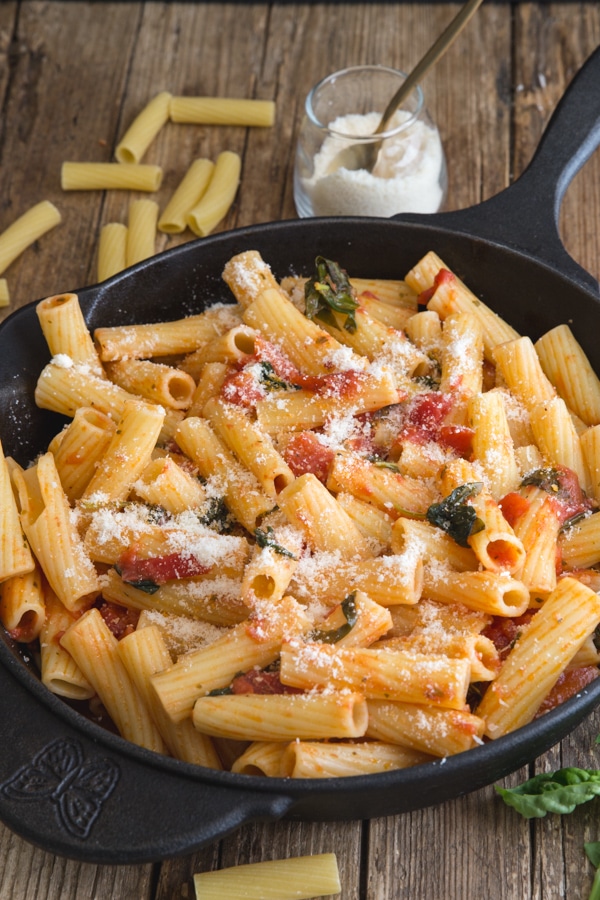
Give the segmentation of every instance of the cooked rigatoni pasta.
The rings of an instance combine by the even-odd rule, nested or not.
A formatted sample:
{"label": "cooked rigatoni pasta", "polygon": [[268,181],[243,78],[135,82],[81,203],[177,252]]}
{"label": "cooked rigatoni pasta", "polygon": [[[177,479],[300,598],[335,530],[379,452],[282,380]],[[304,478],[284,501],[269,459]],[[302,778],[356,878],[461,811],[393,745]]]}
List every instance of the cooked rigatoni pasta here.
{"label": "cooked rigatoni pasta", "polygon": [[39,638],[42,681],[62,696],[102,702],[123,738],[191,763],[241,774],[289,778],[335,778],[414,766],[471,749],[518,727],[597,677],[600,568],[600,428],[572,381],[587,378],[588,364],[576,348],[577,376],[555,355],[571,352],[572,338],[560,329],[533,344],[478,301],[435,254],[427,254],[403,281],[350,278],[334,263],[317,257],[314,277],[288,276],[280,283],[256,249],[232,256],[222,271],[233,301],[172,322],[111,325],[89,333],[75,295],[56,295],[37,305],[52,359],[41,372],[35,395],[38,405],[73,418],[28,469],[2,459],[2,584],[0,616],[15,641]]}
{"label": "cooked rigatoni pasta", "polygon": [[15,576],[24,575],[34,570],[35,562],[24,535],[17,505],[11,481],[11,472],[0,442],[0,583]]}
{"label": "cooked rigatoni pasta", "polygon": [[46,606],[44,596],[43,580],[40,568],[37,564],[31,572],[20,575],[15,575],[0,583],[0,620],[7,631],[17,640],[27,643],[33,641],[40,636],[46,617]]}
{"label": "cooked rigatoni pasta", "polygon": [[545,373],[569,408],[589,426],[600,424],[600,380],[592,368],[580,345],[567,324],[562,324],[544,334],[535,344],[535,348]]}
{"label": "cooked rigatoni pasta", "polygon": [[96,696],[95,690],[80,669],[72,656],[60,643],[60,638],[75,621],[76,615],[66,608],[47,585],[44,594],[45,616],[40,635],[40,654],[41,680],[52,693],[73,700],[83,701]]}
{"label": "cooked rigatoni pasta", "polygon": [[77,294],[69,293],[52,296],[40,301],[35,308],[46,341],[52,356],[65,356],[75,364],[87,367],[92,374],[103,377],[104,372],[95,347],[84,319]]}
{"label": "cooked rigatoni pasta", "polygon": [[14,475],[21,511],[21,523],[30,546],[46,578],[59,598],[69,610],[76,610],[86,606],[98,595],[100,588],[98,575],[86,552],[72,516],[68,500],[62,488],[52,453],[48,452],[38,459],[36,465],[26,470],[16,471]]}

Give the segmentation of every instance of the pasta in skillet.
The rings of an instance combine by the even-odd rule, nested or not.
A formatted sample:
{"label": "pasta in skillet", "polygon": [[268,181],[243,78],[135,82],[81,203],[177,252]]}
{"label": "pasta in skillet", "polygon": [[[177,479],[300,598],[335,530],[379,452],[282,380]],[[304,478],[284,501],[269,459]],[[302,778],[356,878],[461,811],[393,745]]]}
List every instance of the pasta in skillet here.
{"label": "pasta in skillet", "polygon": [[3,459],[4,495],[16,498],[3,559],[0,611],[4,625],[18,641],[40,640],[42,681],[65,698],[98,698],[122,736],[150,749],[213,768],[278,777],[335,777],[407,767],[474,748],[520,727],[597,678],[600,659],[592,637],[600,621],[600,599],[594,590],[600,553],[596,378],[574,336],[563,326],[532,344],[478,300],[432,252],[399,281],[348,278],[336,263],[318,256],[313,277],[277,280],[258,252],[247,250],[227,262],[223,275],[235,302],[175,322],[102,327],[89,335],[74,294],[41,301],[38,314],[52,355],[35,388],[37,404],[72,418],[30,469]]}

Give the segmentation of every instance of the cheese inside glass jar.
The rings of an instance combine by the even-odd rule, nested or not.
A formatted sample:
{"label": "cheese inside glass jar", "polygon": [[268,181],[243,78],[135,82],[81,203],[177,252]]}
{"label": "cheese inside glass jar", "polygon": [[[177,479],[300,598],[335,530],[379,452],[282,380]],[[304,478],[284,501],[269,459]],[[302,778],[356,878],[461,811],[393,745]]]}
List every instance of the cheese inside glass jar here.
{"label": "cheese inside glass jar", "polygon": [[[389,99],[406,77],[399,71],[378,66],[360,66],[335,73],[322,81],[309,93],[306,102],[306,112],[298,140],[294,180],[294,198],[299,216],[358,215],[388,217],[403,212],[433,213],[441,208],[445,199],[447,183],[445,156],[439,133],[425,108],[421,89],[417,88],[406,100],[403,108],[398,110],[384,135],[373,136]],[[337,166],[335,161],[339,152],[355,142],[382,141],[376,164],[372,172],[361,169],[353,171]]]}

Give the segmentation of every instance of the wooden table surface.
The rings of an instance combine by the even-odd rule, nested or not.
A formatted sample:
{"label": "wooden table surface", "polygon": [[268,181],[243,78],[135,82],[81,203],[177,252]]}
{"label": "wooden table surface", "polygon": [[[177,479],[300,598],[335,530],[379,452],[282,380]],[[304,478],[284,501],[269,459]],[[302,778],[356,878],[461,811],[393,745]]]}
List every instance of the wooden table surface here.
{"label": "wooden table surface", "polygon": [[[163,165],[166,177],[156,199],[163,205],[192,159],[230,149],[243,155],[243,177],[235,205],[218,230],[295,216],[292,193],[294,143],[306,91],[323,75],[350,64],[377,63],[409,69],[458,9],[458,3],[149,3],[7,2],[0,3],[0,230],[41,199],[51,199],[62,213],[62,224],[25,252],[6,272],[14,308],[52,293],[79,288],[95,281],[97,237],[104,222],[126,220],[129,193],[62,193],[59,176],[63,159],[110,161],[116,143],[133,117],[156,92],[267,98],[277,101],[276,124],[268,130],[168,124],[143,159]],[[32,847],[0,825],[0,898],[175,900],[193,896],[191,875],[198,871],[272,858],[335,851],[340,865],[343,900],[461,900],[478,897],[494,900],[586,898],[594,873],[583,852],[583,842],[599,840],[598,807],[592,802],[569,816],[526,822],[502,803],[490,787],[436,808],[367,822],[247,824],[229,838],[188,857],[138,866],[99,866],[61,859]],[[576,70],[600,42],[600,3],[486,2],[456,44],[423,83],[428,106],[440,128],[449,163],[448,209],[466,207],[495,194],[523,171],[553,109]],[[600,154],[596,154],[570,186],[561,213],[562,238],[572,255],[596,277],[600,276]],[[600,751],[594,742],[600,726],[598,713],[554,750],[505,781],[511,785],[535,772],[572,764],[600,769]],[[191,237],[189,233],[176,238],[158,238],[157,251]],[[11,724],[3,721],[0,734],[9,740]]]}

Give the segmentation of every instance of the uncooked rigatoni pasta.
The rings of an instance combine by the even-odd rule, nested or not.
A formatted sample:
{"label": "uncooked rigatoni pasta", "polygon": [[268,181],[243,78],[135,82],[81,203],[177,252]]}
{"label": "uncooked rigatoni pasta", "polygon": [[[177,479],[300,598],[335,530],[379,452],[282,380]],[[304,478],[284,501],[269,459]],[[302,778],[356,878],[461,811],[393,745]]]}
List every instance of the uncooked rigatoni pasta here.
{"label": "uncooked rigatoni pasta", "polygon": [[260,777],[335,778],[415,766],[466,751],[524,725],[599,676],[594,633],[600,621],[600,601],[590,586],[600,581],[599,417],[585,399],[588,365],[576,348],[577,376],[554,355],[574,348],[563,330],[532,342],[479,302],[433,252],[398,281],[351,278],[333,261],[317,256],[313,274],[277,279],[258,251],[249,249],[227,261],[223,274],[233,301],[171,322],[103,325],[90,335],[75,294],[55,295],[37,306],[52,359],[39,374],[36,403],[72,419],[29,468],[7,459],[0,470],[4,518],[0,618],[16,640],[40,640],[41,680],[58,695],[103,703],[119,732],[130,741],[199,765]]}

